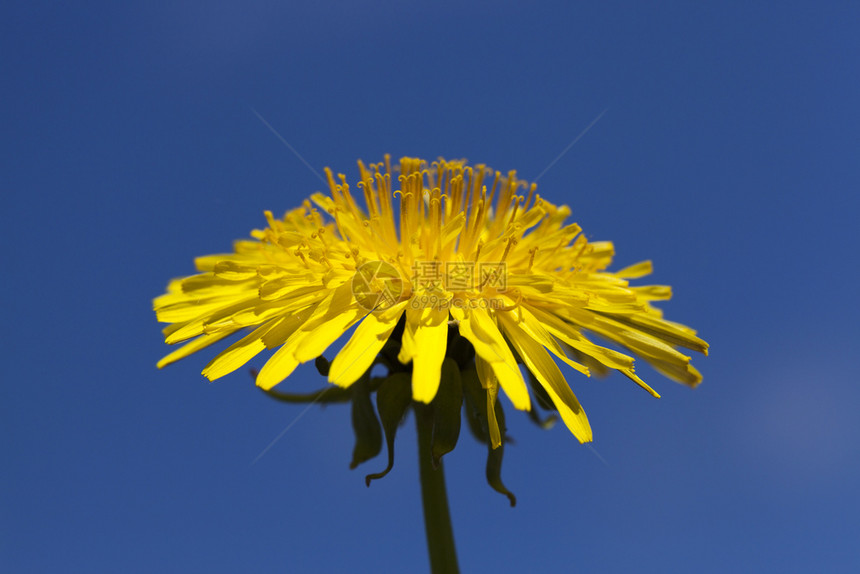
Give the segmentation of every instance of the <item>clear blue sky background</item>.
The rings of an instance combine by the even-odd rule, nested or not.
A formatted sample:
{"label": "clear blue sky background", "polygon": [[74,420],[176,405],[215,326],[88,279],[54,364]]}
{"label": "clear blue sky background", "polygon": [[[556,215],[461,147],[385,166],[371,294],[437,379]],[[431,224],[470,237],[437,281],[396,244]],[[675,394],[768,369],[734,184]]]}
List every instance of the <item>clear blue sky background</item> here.
{"label": "clear blue sky background", "polygon": [[[222,251],[263,223],[262,210],[282,212],[322,186],[252,113],[254,107],[313,165],[355,174],[355,158],[377,161],[382,154],[463,157],[533,179],[604,109],[606,114],[539,182],[543,196],[569,206],[589,237],[616,241],[618,267],[652,257],[656,282],[673,284],[676,298],[663,306],[670,318],[694,325],[711,344],[711,357],[695,360],[706,380],[695,392],[639,368],[664,398],[655,401],[622,377],[587,379],[565,370],[591,418],[597,455],[559,427],[543,433],[509,409],[510,434],[517,440],[505,453],[504,479],[520,500],[515,509],[484,483],[484,449],[466,434],[446,462],[455,531],[463,571],[692,572],[856,572],[859,567],[860,391],[856,375],[860,126],[860,14],[856,3],[544,3],[355,3],[178,1],[169,3],[81,3],[5,2],[0,10],[0,177],[4,320],[0,398],[0,570],[7,572],[422,572],[427,568],[412,424],[401,431],[395,470],[367,489],[362,476],[384,467],[383,456],[350,472],[352,437],[347,407],[312,408],[256,465],[251,462],[302,410],[263,397],[243,370],[210,385],[199,375],[211,352],[158,372],[154,364],[166,351],[150,305],[171,277],[191,273],[193,256]],[[284,383],[288,389],[313,389],[323,381],[310,365]]]}

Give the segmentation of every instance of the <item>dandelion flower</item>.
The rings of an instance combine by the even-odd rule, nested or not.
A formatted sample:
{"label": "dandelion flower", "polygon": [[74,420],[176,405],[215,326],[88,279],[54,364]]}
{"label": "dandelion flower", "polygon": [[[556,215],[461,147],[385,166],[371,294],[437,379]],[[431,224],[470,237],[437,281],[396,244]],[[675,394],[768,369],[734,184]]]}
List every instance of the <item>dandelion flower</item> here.
{"label": "dandelion flower", "polygon": [[[411,390],[414,401],[429,404],[437,394],[452,329],[474,347],[476,373],[491,405],[501,390],[518,410],[531,410],[533,401],[519,365],[521,361],[543,397],[548,397],[569,430],[581,443],[593,439],[589,421],[555,359],[586,375],[617,370],[654,396],[660,396],[633,371],[636,355],[670,378],[693,387],[702,380],[683,349],[707,353],[707,344],[689,327],[666,320],[652,302],[671,298],[669,286],[630,284],[652,271],[648,260],[615,272],[608,271],[615,251],[611,242],[588,242],[576,223],[566,223],[570,208],[550,203],[512,171],[506,174],[461,161],[403,158],[394,170],[387,155],[381,164],[358,164],[361,180],[351,189],[345,176],[326,171],[329,188],[278,219],[266,211],[267,227],[234,244],[234,252],[196,258],[198,274],[169,282],[167,293],[153,300],[158,320],[169,324],[163,331],[168,344],[185,343],[158,363],[160,368],[238,332],[246,333],[207,364],[202,373],[211,380],[225,376],[267,349],[274,351],[257,375],[257,385],[267,390],[284,381],[299,365],[317,358],[354,326],[354,332],[335,356],[328,373],[330,383],[349,388],[366,373],[393,334],[400,337],[397,361],[411,367]],[[503,441],[496,420],[490,420],[489,431],[494,447]]]}

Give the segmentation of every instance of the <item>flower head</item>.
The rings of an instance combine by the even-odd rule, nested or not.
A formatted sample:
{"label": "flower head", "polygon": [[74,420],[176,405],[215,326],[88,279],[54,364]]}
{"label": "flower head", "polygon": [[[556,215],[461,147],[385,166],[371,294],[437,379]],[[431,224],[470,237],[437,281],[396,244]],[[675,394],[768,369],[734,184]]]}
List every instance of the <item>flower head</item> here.
{"label": "flower head", "polygon": [[[540,396],[549,399],[570,431],[583,443],[593,438],[588,419],[553,357],[585,375],[617,370],[654,396],[660,396],[634,373],[634,354],[668,377],[694,387],[702,378],[681,348],[707,353],[707,344],[688,327],[665,319],[652,302],[671,298],[669,286],[634,286],[629,283],[652,272],[648,261],[613,272],[607,271],[615,250],[610,242],[588,242],[576,223],[564,223],[571,210],[548,202],[512,171],[506,175],[461,161],[403,158],[395,171],[387,155],[383,163],[367,166],[359,161],[360,179],[355,189],[327,168],[328,194],[318,193],[279,220],[266,211],[267,228],[252,231],[252,240],[236,241],[233,253],[196,258],[199,274],[171,281],[166,293],[153,301],[168,344],[186,343],[157,363],[160,368],[237,332],[252,329],[208,363],[202,373],[212,381],[230,373],[267,348],[275,350],[257,375],[257,384],[267,390],[286,379],[298,365],[318,357],[353,326],[358,326],[330,364],[329,381],[346,388],[368,371],[390,338],[399,338],[396,360],[411,367],[412,399],[429,404],[437,394],[452,331],[469,342],[474,352],[474,369],[492,405],[500,388],[518,410],[531,410],[532,399],[518,362],[525,366]],[[494,447],[502,442],[497,422],[489,420],[489,433]],[[630,352],[626,353],[596,343],[593,336]]]}

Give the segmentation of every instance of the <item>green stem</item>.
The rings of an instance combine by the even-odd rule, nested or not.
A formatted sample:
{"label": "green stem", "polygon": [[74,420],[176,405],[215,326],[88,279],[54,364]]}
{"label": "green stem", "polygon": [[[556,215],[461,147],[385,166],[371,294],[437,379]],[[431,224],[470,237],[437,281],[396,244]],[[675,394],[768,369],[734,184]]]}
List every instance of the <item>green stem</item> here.
{"label": "green stem", "polygon": [[457,574],[459,571],[446,491],[443,466],[441,459],[437,468],[433,468],[432,455],[432,434],[433,424],[432,409],[423,405],[414,404],[418,436],[420,473],[425,526],[432,574]]}

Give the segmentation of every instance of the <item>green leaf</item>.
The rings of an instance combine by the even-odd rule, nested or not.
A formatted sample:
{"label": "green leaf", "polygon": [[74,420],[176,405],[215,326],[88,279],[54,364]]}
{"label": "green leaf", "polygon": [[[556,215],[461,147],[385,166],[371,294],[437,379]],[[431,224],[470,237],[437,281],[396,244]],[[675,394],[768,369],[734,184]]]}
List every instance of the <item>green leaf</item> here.
{"label": "green leaf", "polygon": [[381,450],[382,442],[382,435],[379,421],[374,410],[370,397],[369,378],[364,376],[352,385],[352,424],[356,439],[352,460],[350,464],[350,469],[354,469],[360,464],[378,455]]}
{"label": "green leaf", "polygon": [[[502,439],[501,445],[493,450],[488,437],[487,391],[482,387],[476,371],[468,370],[461,373],[462,383],[466,400],[467,417],[470,422],[470,427],[479,439],[488,446],[488,455],[486,469],[486,475],[488,483],[494,490],[507,496],[512,506],[516,505],[516,497],[505,486],[501,479],[501,469],[505,443],[509,440],[506,436],[506,426],[504,412],[500,401],[495,401],[495,412]],[[467,414],[471,411],[472,415]]]}
{"label": "green leaf", "polygon": [[507,496],[510,502],[511,508],[516,505],[516,496],[506,488],[501,479],[501,472],[502,460],[504,452],[504,440],[502,445],[495,449],[490,448],[488,454],[486,473],[488,484],[496,491]]}
{"label": "green leaf", "polygon": [[384,379],[378,389],[376,397],[377,407],[385,435],[388,453],[388,465],[382,472],[369,474],[365,477],[366,485],[370,486],[372,480],[383,478],[392,470],[394,462],[394,448],[397,429],[406,414],[411,401],[411,375],[407,373],[395,373]]}
{"label": "green leaf", "polygon": [[461,408],[463,401],[463,392],[459,365],[452,358],[445,358],[442,365],[441,372],[440,385],[436,395],[431,404],[433,411],[432,457],[434,468],[438,468],[440,458],[455,448],[459,437],[461,422]]}
{"label": "green leaf", "polygon": [[489,485],[498,492],[507,496],[510,502],[511,508],[516,505],[516,496],[506,488],[501,479],[501,469],[506,439],[506,428],[505,417],[501,402],[497,400],[495,403],[495,412],[502,438],[501,444],[496,448],[488,447],[488,455],[486,469],[486,475]]}

